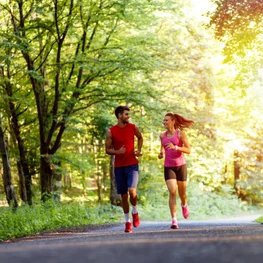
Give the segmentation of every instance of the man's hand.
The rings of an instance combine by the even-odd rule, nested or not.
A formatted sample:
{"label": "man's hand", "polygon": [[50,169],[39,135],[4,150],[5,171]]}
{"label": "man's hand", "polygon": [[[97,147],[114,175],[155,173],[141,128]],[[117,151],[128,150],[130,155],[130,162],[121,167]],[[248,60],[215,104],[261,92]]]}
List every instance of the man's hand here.
{"label": "man's hand", "polygon": [[126,149],[124,145],[117,151],[117,154],[124,154],[126,151]]}
{"label": "man's hand", "polygon": [[142,156],[142,155],[141,151],[136,150],[134,153],[136,157]]}

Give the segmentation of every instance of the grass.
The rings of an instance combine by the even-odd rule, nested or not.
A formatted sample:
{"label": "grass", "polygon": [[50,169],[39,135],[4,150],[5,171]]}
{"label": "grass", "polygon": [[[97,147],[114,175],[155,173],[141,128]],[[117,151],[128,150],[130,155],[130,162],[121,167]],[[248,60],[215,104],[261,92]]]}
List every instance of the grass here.
{"label": "grass", "polygon": [[[58,231],[65,228],[72,229],[89,225],[101,225],[109,223],[119,223],[124,221],[121,207],[112,206],[109,204],[100,204],[93,202],[84,202],[60,203],[50,200],[44,203],[34,204],[33,206],[23,205],[17,208],[15,211],[8,207],[0,207],[0,241],[18,238],[30,235],[34,235],[46,232]],[[190,211],[190,219],[194,220],[230,217],[255,214],[262,214],[262,208],[258,208],[237,199],[235,195],[231,194],[231,189],[225,188],[217,192],[204,192],[194,185],[189,185],[188,190],[188,203]],[[160,188],[158,192],[149,191],[142,194],[138,193],[138,209],[142,220],[147,221],[170,221],[170,214],[168,204],[168,191],[164,188]],[[182,209],[178,208],[177,219],[182,220],[181,210]],[[256,220],[258,223],[263,222],[263,216]],[[180,200],[176,202],[180,207]]]}
{"label": "grass", "polygon": [[261,223],[263,224],[263,216],[261,216],[255,220],[256,222]]}
{"label": "grass", "polygon": [[38,234],[45,231],[52,231],[64,228],[74,228],[80,226],[96,224],[101,224],[119,222],[122,211],[120,207],[101,205],[96,207],[88,208],[84,205],[76,204],[59,204],[55,202],[49,201],[48,202],[32,206],[25,205],[20,207],[14,211],[12,209],[5,207],[0,208],[0,241],[22,237],[27,235]]}

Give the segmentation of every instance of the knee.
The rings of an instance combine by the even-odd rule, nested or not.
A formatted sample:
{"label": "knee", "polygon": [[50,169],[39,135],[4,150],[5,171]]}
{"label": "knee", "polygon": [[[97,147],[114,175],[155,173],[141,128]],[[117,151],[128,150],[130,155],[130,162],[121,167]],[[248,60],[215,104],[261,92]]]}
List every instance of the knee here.
{"label": "knee", "polygon": [[136,191],[136,189],[134,188],[130,188],[129,190],[129,194],[131,198],[135,198],[137,196]]}
{"label": "knee", "polygon": [[169,191],[170,196],[172,197],[176,197],[176,191]]}

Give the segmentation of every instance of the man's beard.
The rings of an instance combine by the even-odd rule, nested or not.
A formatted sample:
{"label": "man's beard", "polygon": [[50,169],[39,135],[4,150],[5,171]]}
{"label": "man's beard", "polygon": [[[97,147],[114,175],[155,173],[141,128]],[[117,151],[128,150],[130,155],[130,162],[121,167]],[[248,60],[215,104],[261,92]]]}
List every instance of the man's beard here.
{"label": "man's beard", "polygon": [[122,120],[123,125],[124,124],[128,124],[130,122],[127,120]]}

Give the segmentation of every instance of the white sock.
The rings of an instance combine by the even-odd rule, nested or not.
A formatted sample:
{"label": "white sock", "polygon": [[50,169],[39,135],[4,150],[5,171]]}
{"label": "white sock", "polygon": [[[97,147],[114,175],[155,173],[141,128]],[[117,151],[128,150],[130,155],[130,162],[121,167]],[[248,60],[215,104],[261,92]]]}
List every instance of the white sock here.
{"label": "white sock", "polygon": [[177,221],[176,217],[172,217],[172,221]]}
{"label": "white sock", "polygon": [[138,213],[137,208],[137,206],[132,206],[132,214],[134,214]]}
{"label": "white sock", "polygon": [[126,222],[130,222],[129,213],[125,214],[124,213],[125,220]]}

